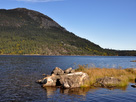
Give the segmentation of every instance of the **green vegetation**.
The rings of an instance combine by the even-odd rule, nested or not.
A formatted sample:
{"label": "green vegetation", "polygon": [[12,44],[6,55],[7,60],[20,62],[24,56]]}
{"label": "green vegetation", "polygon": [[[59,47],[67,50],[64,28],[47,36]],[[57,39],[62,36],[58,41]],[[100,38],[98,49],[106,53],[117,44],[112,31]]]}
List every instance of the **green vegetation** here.
{"label": "green vegetation", "polygon": [[30,26],[23,27],[19,28],[9,28],[11,27],[5,28],[1,27],[0,30],[0,54],[32,54],[51,55],[114,55],[112,53],[105,50],[104,50],[98,46],[84,39],[82,39],[78,37],[73,34],[66,31],[62,31],[59,29],[52,28],[45,30],[47,29],[39,28],[34,28]]}
{"label": "green vegetation", "polygon": [[134,68],[123,69],[119,69],[111,68],[112,69],[106,68],[88,68],[87,66],[83,65],[82,67],[80,64],[78,69],[76,69],[76,71],[80,71],[84,72],[88,74],[90,78],[90,81],[86,83],[87,84],[83,86],[93,86],[96,82],[96,81],[98,78],[111,77],[117,78],[121,80],[121,82],[115,86],[119,87],[123,87],[128,85],[128,83],[136,78],[136,70],[132,69]]}
{"label": "green vegetation", "polygon": [[[47,16],[35,11],[30,10],[23,8],[16,8],[18,9],[7,10],[1,9],[0,12],[0,54],[12,54],[10,55],[19,54],[31,54],[50,55],[92,55],[111,56],[122,55],[122,53],[113,50],[105,49],[104,49],[97,45],[85,39],[79,37],[70,32],[69,32],[59,25],[57,23]],[[136,51],[132,51],[135,53],[131,54],[132,55],[136,55]],[[128,53],[125,55],[129,55],[129,51]]]}

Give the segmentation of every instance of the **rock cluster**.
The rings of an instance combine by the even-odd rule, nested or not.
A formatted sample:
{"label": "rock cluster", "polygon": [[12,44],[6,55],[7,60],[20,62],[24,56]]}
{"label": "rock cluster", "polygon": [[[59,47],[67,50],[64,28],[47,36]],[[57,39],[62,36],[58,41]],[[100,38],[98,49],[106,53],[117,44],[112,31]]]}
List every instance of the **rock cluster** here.
{"label": "rock cluster", "polygon": [[59,69],[61,68],[56,67],[51,73],[51,75],[43,78],[43,79],[36,81],[41,84],[42,84],[42,87],[51,86],[59,86],[63,88],[73,88],[80,87],[85,84],[85,82],[89,80],[89,78],[88,74],[81,72],[75,72],[75,70],[71,68],[69,68],[65,70]]}

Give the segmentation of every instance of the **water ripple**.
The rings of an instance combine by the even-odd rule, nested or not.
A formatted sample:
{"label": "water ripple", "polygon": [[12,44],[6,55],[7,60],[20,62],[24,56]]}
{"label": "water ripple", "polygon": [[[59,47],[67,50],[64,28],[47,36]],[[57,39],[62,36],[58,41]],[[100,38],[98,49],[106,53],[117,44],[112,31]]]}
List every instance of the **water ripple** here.
{"label": "water ripple", "polygon": [[114,57],[94,56],[0,56],[0,102],[50,102],[54,101],[57,102],[88,102],[135,102],[136,89],[129,86],[128,87],[125,91],[123,90],[118,89],[112,90],[100,88],[98,89],[84,88],[86,89],[79,88],[72,90],[69,89],[65,90],[57,88],[50,88],[44,89],[40,87],[40,85],[35,83],[35,81],[41,78],[43,73],[48,74],[50,74],[53,69],[58,66],[64,69],[69,68],[67,67],[72,67],[76,68],[79,64],[83,65],[84,64],[89,64],[90,66],[101,67],[117,67],[122,66],[123,68],[130,67],[135,67],[136,63],[129,62],[132,60],[135,60],[135,57]]}

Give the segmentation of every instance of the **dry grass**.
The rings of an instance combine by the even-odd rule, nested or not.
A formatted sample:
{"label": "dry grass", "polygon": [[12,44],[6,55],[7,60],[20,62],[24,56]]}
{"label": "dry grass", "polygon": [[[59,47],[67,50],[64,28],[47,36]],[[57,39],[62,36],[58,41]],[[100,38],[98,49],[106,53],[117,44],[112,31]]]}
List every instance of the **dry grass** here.
{"label": "dry grass", "polygon": [[108,68],[86,68],[86,67],[84,64],[82,67],[80,64],[78,69],[76,69],[76,71],[80,71],[84,72],[88,74],[90,78],[90,81],[88,82],[87,83],[85,86],[90,85],[88,86],[92,86],[96,81],[96,79],[106,77],[106,76],[109,77],[113,77],[117,78],[121,80],[120,84],[116,85],[119,87],[127,86],[130,81],[135,79],[136,77],[136,70],[132,69],[133,68],[123,69]]}

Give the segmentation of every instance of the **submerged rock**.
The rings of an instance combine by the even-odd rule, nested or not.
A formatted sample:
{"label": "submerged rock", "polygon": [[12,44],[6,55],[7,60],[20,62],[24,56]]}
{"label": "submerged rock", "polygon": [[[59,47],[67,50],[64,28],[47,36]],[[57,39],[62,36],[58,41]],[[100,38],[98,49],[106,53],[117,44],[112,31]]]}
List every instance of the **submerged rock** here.
{"label": "submerged rock", "polygon": [[72,70],[72,68],[69,68],[69,69],[65,71],[70,74],[63,73],[65,72],[61,69],[57,67],[52,71],[51,75],[46,77],[42,79],[37,81],[38,83],[42,84],[42,87],[51,86],[61,86],[63,88],[74,88],[79,87],[85,84],[85,83],[89,78],[88,74],[81,72],[74,72],[74,69],[72,74],[71,72]]}

